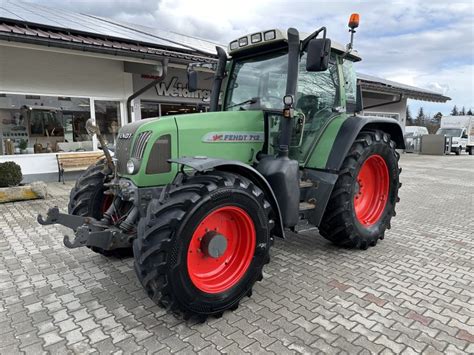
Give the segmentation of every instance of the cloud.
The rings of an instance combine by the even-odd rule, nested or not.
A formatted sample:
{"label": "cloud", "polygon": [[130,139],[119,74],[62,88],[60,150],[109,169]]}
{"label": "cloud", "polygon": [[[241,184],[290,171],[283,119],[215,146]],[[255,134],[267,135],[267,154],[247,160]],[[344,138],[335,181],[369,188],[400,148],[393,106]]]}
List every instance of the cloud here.
{"label": "cloud", "polygon": [[272,28],[285,28],[293,26],[304,32],[310,32],[323,25],[327,27],[329,37],[343,43],[348,42],[347,22],[350,12],[358,12],[361,16],[361,24],[356,34],[355,45],[364,59],[356,65],[359,71],[429,89],[442,90],[454,100],[445,105],[429,104],[447,112],[454,104],[474,107],[474,67],[474,3],[470,0],[453,1],[435,0],[400,0],[390,1],[368,0],[334,0],[330,1],[280,0],[219,0],[157,0],[153,1],[147,0],[26,0],[32,2],[73,11],[92,14],[208,39],[225,44],[245,33]]}

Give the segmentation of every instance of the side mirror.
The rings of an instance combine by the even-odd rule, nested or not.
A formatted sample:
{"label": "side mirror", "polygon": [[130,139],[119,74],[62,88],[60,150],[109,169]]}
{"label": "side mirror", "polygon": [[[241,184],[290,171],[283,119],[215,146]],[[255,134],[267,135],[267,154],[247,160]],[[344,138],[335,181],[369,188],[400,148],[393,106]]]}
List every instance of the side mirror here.
{"label": "side mirror", "polygon": [[99,129],[94,123],[92,118],[89,118],[86,122],[86,123],[85,127],[87,132],[91,137],[95,134],[100,133]]}
{"label": "side mirror", "polygon": [[197,78],[197,72],[193,70],[189,70],[187,71],[188,83],[188,89],[190,92],[194,92],[198,89]]}
{"label": "side mirror", "polygon": [[306,70],[310,72],[317,72],[324,71],[328,69],[330,53],[331,45],[331,40],[326,38],[322,38],[320,39],[316,38],[309,41],[307,49],[307,53]]}

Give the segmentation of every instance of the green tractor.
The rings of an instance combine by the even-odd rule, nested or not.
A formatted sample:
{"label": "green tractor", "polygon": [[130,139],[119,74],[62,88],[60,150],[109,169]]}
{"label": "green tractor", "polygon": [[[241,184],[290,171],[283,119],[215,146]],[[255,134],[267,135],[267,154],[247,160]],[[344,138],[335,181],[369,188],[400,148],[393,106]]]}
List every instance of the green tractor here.
{"label": "green tractor", "polygon": [[[251,295],[253,285],[262,279],[262,267],[269,262],[274,237],[284,238],[288,231],[317,227],[323,237],[340,246],[365,249],[381,240],[394,215],[400,186],[397,148],[404,149],[402,129],[394,119],[358,116],[362,110],[361,93],[357,86],[353,63],[360,60],[351,43],[346,47],[332,43],[324,27],[309,35],[302,36],[292,27],[286,32],[272,30],[250,34],[231,42],[227,52],[217,47],[218,63],[213,84],[209,112],[141,120],[120,128],[113,158],[96,127],[88,121],[88,131],[99,136],[106,157],[84,173],[71,191],[68,214],[60,213],[57,207],[50,209],[46,219],[38,215],[40,224],[58,223],[73,229],[74,240],[64,237],[65,246],[72,248],[85,246],[104,255],[133,254],[138,278],[151,299],[157,303],[188,318],[192,316],[204,321],[209,315],[221,316],[224,311],[236,309],[243,297]],[[189,91],[195,87],[196,72],[189,69]],[[358,21],[352,17],[349,25],[353,36]]]}

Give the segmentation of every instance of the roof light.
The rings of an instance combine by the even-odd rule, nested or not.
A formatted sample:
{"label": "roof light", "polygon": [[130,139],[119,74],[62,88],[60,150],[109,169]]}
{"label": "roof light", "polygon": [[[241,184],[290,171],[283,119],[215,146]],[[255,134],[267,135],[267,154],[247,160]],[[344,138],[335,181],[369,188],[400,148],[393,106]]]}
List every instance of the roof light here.
{"label": "roof light", "polygon": [[260,33],[256,33],[251,35],[251,43],[257,43],[262,41],[262,34]]}
{"label": "roof light", "polygon": [[243,37],[239,39],[239,47],[242,47],[248,45],[248,37]]}
{"label": "roof light", "polygon": [[350,17],[348,26],[352,29],[354,29],[358,27],[359,25],[359,14],[356,13],[352,13]]}
{"label": "roof light", "polygon": [[234,50],[238,48],[238,41],[235,41],[231,42],[229,48],[230,46],[230,50]]}
{"label": "roof light", "polygon": [[276,38],[276,34],[275,30],[270,30],[272,31],[268,31],[264,33],[264,39],[265,41],[274,40]]}

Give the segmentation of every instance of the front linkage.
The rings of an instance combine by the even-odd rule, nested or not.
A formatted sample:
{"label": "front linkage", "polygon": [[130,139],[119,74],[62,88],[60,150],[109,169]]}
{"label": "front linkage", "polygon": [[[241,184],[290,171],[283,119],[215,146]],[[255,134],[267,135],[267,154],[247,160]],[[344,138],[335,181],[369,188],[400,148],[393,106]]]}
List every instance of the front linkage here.
{"label": "front linkage", "polygon": [[41,214],[37,217],[38,224],[45,225],[60,224],[73,230],[75,234],[75,238],[71,241],[69,236],[65,234],[63,241],[65,246],[69,248],[76,248],[85,246],[90,247],[96,247],[105,250],[109,250],[121,248],[130,248],[133,240],[130,235],[118,227],[108,225],[91,217],[85,217],[61,213],[57,206],[49,209],[45,220]]}

